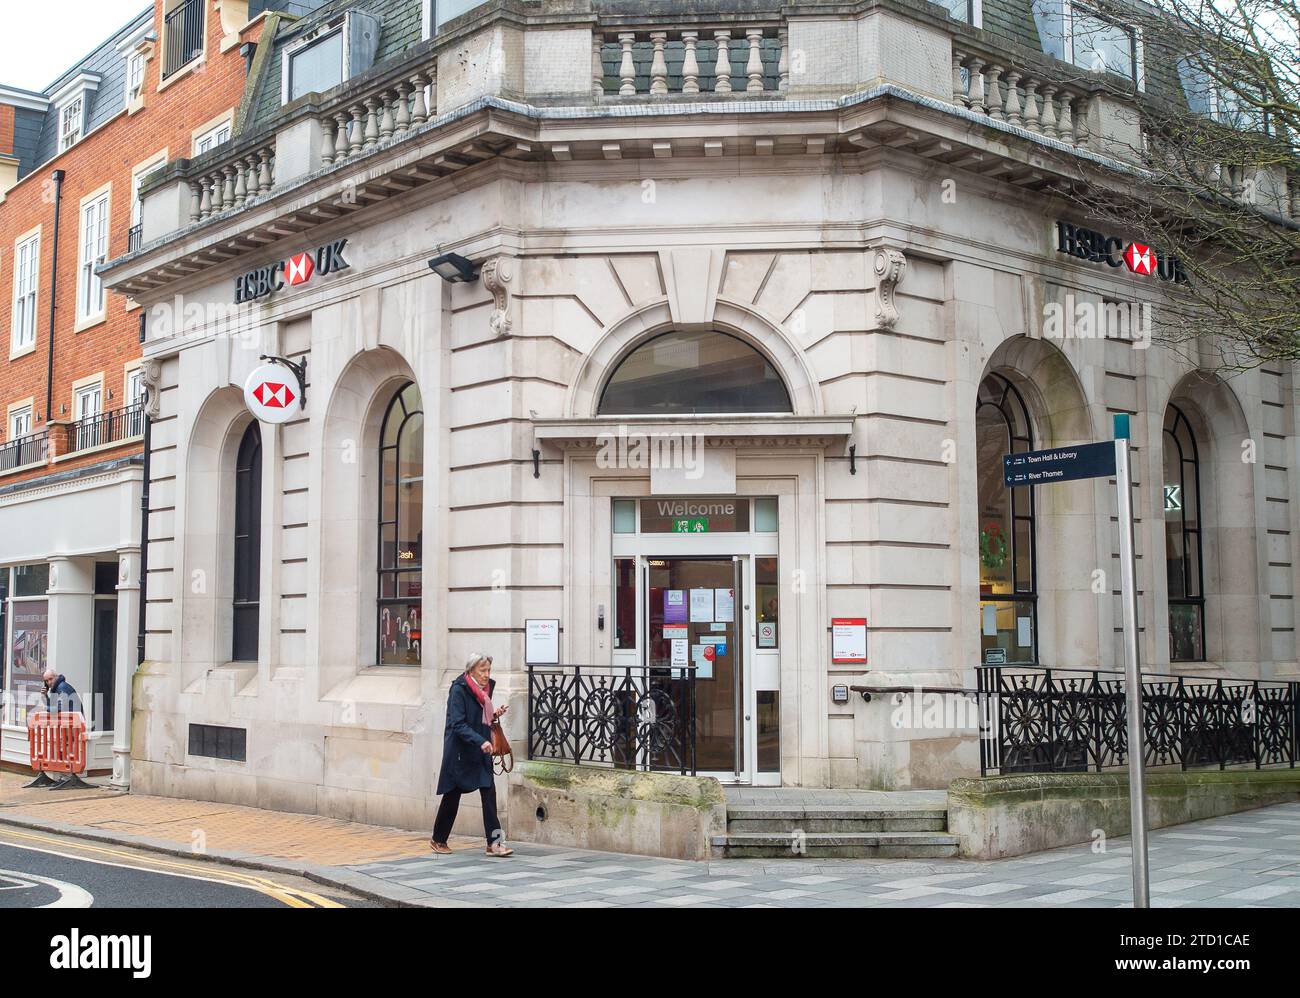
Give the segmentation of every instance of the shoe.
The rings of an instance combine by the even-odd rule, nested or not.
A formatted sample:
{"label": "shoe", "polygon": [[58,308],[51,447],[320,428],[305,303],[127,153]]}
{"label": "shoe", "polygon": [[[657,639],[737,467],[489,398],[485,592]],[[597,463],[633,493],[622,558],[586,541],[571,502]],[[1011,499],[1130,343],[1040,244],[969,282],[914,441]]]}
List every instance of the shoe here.
{"label": "shoe", "polygon": [[487,856],[498,857],[507,857],[513,855],[514,850],[496,843],[495,845],[486,848],[485,852]]}
{"label": "shoe", "polygon": [[431,840],[430,843],[431,848],[434,853],[442,855],[449,855],[453,852],[446,843],[439,843]]}

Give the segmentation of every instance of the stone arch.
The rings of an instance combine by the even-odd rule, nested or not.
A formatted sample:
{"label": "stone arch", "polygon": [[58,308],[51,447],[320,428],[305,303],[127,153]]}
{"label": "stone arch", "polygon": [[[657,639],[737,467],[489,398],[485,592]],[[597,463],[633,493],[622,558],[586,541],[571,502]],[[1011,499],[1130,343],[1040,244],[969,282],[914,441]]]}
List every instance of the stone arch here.
{"label": "stone arch", "polygon": [[[184,548],[177,588],[182,636],[178,646],[186,663],[184,678],[187,683],[201,676],[208,668],[230,662],[233,625],[235,467],[240,440],[253,418],[245,407],[242,391],[232,385],[216,389],[203,401],[191,426],[184,472]],[[265,649],[265,641],[259,637],[259,650]]]}
{"label": "stone arch", "polygon": [[[718,298],[711,327],[736,337],[752,346],[770,362],[783,379],[791,400],[794,415],[819,415],[823,412],[820,387],[803,350],[776,322],[748,306]],[[583,360],[566,396],[565,415],[572,418],[591,418],[595,415],[603,387],[620,362],[643,341],[676,327],[667,301],[659,301],[630,311],[610,325]]]}
{"label": "stone arch", "polygon": [[[1162,425],[1171,404],[1177,406],[1192,427],[1200,465],[1203,582],[1205,603],[1204,644],[1205,662],[1219,664],[1235,672],[1253,666],[1272,652],[1260,646],[1270,617],[1266,588],[1260,585],[1259,564],[1260,503],[1256,502],[1256,464],[1243,460],[1243,441],[1253,438],[1244,409],[1233,387],[1213,372],[1197,370],[1186,373],[1172,387],[1157,413],[1162,445],[1148,464],[1154,474],[1162,476],[1164,451],[1167,441]],[[1163,556],[1157,574],[1159,636],[1155,651],[1165,661],[1170,660],[1169,625],[1169,586]],[[1164,517],[1163,488],[1153,491],[1153,508],[1157,518]],[[1152,538],[1162,556],[1166,555],[1164,531]]]}
{"label": "stone arch", "polygon": [[[1106,485],[1087,480],[1034,488],[1038,656],[1043,664],[1055,666],[1096,666],[1103,660],[1103,616],[1092,588],[1094,568],[1105,563],[1097,553],[1104,550],[1106,532],[1099,523],[1098,489]],[[998,373],[1016,389],[1028,409],[1035,450],[1096,440],[1091,412],[1080,378],[1067,356],[1051,343],[1018,334],[1003,341],[990,355],[980,379]]]}
{"label": "stone arch", "polygon": [[[319,647],[320,688],[323,692],[355,676],[357,669],[375,665],[379,487],[378,452],[383,418],[393,395],[407,382],[415,382],[427,399],[427,394],[408,362],[393,349],[379,347],[355,355],[340,374],[324,410],[321,451]],[[425,614],[429,580],[434,568],[425,560]],[[426,647],[425,664],[432,662],[431,648]],[[426,434],[426,468],[428,450],[433,434]]]}

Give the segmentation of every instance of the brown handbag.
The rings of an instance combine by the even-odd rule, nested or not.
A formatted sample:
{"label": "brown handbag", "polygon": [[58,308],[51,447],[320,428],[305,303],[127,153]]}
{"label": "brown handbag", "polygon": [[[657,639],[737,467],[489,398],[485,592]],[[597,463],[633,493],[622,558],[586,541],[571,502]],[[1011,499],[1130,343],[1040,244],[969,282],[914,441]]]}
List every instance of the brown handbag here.
{"label": "brown handbag", "polygon": [[513,767],[513,753],[509,742],[503,730],[499,720],[494,720],[491,727],[491,741],[494,772],[502,775],[510,773]]}

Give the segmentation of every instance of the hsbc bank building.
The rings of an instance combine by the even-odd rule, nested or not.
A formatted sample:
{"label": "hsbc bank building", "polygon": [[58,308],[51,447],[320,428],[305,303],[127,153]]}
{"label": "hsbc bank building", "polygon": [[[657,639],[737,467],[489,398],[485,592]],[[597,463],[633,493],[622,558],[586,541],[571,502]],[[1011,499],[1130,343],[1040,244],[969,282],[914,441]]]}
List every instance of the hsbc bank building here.
{"label": "hsbc bank building", "polygon": [[[1060,193],[1078,163],[1120,157],[1131,136],[1119,100],[1031,37],[1011,39],[932,4],[692,5],[669,17],[594,0],[586,7],[484,3],[445,23],[405,16],[420,0],[331,4],[281,28],[255,60],[243,126],[224,147],[169,165],[142,185],[143,245],[102,268],[107,285],[141,302],[150,425],[146,661],[134,678],[132,781],[142,791],[286,808],[415,828],[431,825],[448,685],[474,651],[490,654],[516,755],[705,775],[745,786],[930,789],[982,771],[978,727],[962,716],[900,723],[892,694],[863,699],[861,690],[974,689],[986,668],[1121,669],[1115,488],[1107,478],[1007,489],[1003,455],[1110,439],[1113,414],[1131,417],[1144,664],[1156,673],[1296,680],[1296,372],[1280,363],[1233,375],[1134,337],[1054,334],[1044,319],[1067,301],[1161,303],[1183,273],[1135,232],[1103,233]],[[362,13],[382,23],[376,50],[325,79],[293,84],[300,53]],[[677,727],[623,730],[624,707],[649,695]],[[1269,177],[1274,212],[1296,216],[1295,179]],[[1149,65],[1146,86],[1178,86],[1178,76]],[[612,690],[603,714],[587,691]]]}

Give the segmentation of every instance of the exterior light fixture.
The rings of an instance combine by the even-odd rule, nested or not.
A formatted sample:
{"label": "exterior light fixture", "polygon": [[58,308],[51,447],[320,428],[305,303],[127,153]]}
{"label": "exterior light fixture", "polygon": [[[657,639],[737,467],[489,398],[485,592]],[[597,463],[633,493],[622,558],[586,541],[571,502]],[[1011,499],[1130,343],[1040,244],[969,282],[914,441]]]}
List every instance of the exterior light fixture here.
{"label": "exterior light fixture", "polygon": [[479,278],[479,269],[477,265],[468,259],[455,253],[447,253],[429,260],[428,265],[431,270],[444,280],[450,283],[462,283],[471,282]]}

